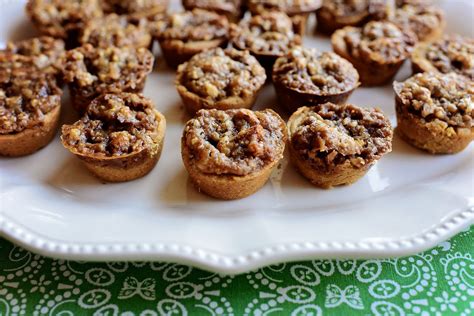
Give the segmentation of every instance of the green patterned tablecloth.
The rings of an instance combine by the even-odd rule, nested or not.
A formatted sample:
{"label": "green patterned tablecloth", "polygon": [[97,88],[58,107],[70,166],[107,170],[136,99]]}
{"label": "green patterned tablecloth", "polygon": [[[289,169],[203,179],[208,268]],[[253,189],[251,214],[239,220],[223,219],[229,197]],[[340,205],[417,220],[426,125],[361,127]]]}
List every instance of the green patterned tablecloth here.
{"label": "green patterned tablecloth", "polygon": [[0,238],[0,315],[108,315],[148,315],[328,315],[474,315],[474,227],[426,252],[408,258],[357,261],[321,260],[274,265],[237,276],[227,276],[214,274],[178,264],[135,262],[94,263],[54,260],[30,253]]}

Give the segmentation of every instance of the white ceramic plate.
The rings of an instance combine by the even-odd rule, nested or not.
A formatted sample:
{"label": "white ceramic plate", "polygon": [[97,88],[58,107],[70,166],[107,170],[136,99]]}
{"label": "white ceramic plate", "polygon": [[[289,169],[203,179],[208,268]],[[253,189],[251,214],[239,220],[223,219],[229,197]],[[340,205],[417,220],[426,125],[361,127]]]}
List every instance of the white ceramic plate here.
{"label": "white ceramic plate", "polygon": [[[251,197],[229,202],[213,200],[199,193],[189,182],[181,161],[179,139],[186,118],[173,84],[174,72],[166,68],[159,57],[156,68],[148,80],[144,94],[154,100],[158,109],[166,116],[168,128],[162,157],[155,169],[143,179],[121,184],[103,184],[90,175],[77,159],[60,145],[59,136],[47,147],[31,156],[13,159],[0,159],[0,234],[29,249],[45,255],[70,259],[99,260],[166,260],[189,264],[220,272],[235,273],[282,261],[316,258],[352,257],[357,258],[399,256],[421,251],[456,233],[474,220],[473,145],[460,154],[449,156],[433,156],[417,150],[395,138],[393,152],[376,164],[365,177],[354,185],[328,190],[317,189],[296,173],[286,158],[265,187]],[[18,39],[31,35],[32,27],[23,15],[23,1],[0,1],[0,43],[4,44],[7,39]],[[448,31],[472,36],[473,4],[470,0],[442,2],[448,21]],[[390,86],[358,89],[349,101],[362,106],[380,106],[394,123],[394,96]],[[256,109],[271,107],[282,113],[278,107],[273,90],[269,84],[258,98]],[[310,36],[305,39],[305,45],[330,50],[328,39]],[[65,101],[63,122],[73,122],[76,118]],[[408,63],[396,78],[403,79],[409,75]]]}

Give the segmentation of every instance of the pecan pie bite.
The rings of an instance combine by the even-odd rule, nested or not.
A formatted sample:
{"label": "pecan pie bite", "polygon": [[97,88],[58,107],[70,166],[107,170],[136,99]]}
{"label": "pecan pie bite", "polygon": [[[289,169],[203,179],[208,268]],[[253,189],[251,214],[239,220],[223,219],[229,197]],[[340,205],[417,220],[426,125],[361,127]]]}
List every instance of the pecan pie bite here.
{"label": "pecan pie bite", "polygon": [[412,69],[414,73],[423,72],[431,72],[446,73],[453,72],[462,75],[471,80],[474,80],[474,39],[460,36],[461,35],[450,35],[432,43],[421,43],[415,46],[415,48],[412,54]]}
{"label": "pecan pie bite", "polygon": [[282,158],[286,140],[286,125],[279,115],[272,110],[256,111],[245,109],[233,109],[224,111],[212,109],[198,111],[196,116],[187,122],[184,129],[181,144],[182,159],[192,181],[198,189],[213,197],[226,200],[242,198],[252,194],[261,188],[267,181],[273,169]]}
{"label": "pecan pie bite", "polygon": [[348,26],[360,26],[371,20],[380,20],[385,18],[388,16],[390,7],[387,0],[323,0],[322,5],[316,12],[317,20],[317,30],[326,34],[331,34],[336,30]]}
{"label": "pecan pie bite", "polygon": [[171,14],[154,24],[152,32],[154,36],[159,42],[163,56],[169,66],[175,68],[180,64],[188,60],[194,55],[208,49],[226,46],[228,39],[228,21],[226,17],[213,12],[197,9],[194,10]]}
{"label": "pecan pie bite", "polygon": [[149,19],[154,19],[155,16],[165,13],[167,9],[169,4],[169,0],[102,0],[102,7],[104,12],[109,13],[115,13],[119,15],[126,15],[132,19],[140,19],[144,18]]}
{"label": "pecan pie bite", "polygon": [[162,150],[166,126],[166,122],[164,116],[156,110],[152,101],[140,94],[128,93],[120,93],[118,94],[106,94],[94,99],[81,119],[70,125],[63,125],[61,139],[65,148],[78,157],[93,174],[103,180],[111,182],[119,182],[132,180],[142,177],[151,171],[159,159]]}
{"label": "pecan pie bite", "polygon": [[51,74],[59,79],[62,67],[61,63],[61,59],[65,51],[65,45],[63,40],[46,36],[42,36],[15,42],[9,42],[3,52],[26,56],[27,57],[32,58],[34,65],[44,73]]}
{"label": "pecan pie bite", "polygon": [[69,86],[72,104],[76,110],[83,113],[90,102],[98,96],[105,93],[130,92],[142,92],[147,76],[152,70],[154,58],[150,51],[145,48],[122,47],[94,48],[90,43],[83,46],[66,52],[65,65],[63,71],[63,76],[65,81]]}
{"label": "pecan pie bite", "polygon": [[259,61],[262,66],[267,70],[267,74],[271,74],[272,68],[274,63],[277,58],[286,55],[291,48],[297,45],[301,44],[301,38],[297,33],[292,20],[284,12],[270,11],[259,15],[255,15],[241,21],[238,25],[232,24],[230,30],[230,41],[233,47],[242,50],[249,50]]}
{"label": "pecan pie bite", "polygon": [[101,47],[106,48],[110,46],[122,47],[125,46],[132,46],[138,48],[142,47],[147,48],[151,47],[152,40],[146,21],[142,19],[133,24],[126,16],[121,16],[114,14],[110,14],[103,18],[93,19],[87,22],[80,36],[79,41],[82,45],[88,43],[96,47]]}
{"label": "pecan pie bite", "polygon": [[305,31],[306,22],[309,14],[313,12],[321,6],[322,0],[248,0],[247,5],[250,12],[255,15],[264,13],[270,11],[278,11],[286,13],[288,16],[292,17],[293,21],[299,27],[298,34],[303,35]]}
{"label": "pecan pie bite", "polygon": [[349,96],[359,85],[359,76],[357,71],[352,64],[338,55],[332,52],[320,52],[315,49],[311,49],[300,47],[294,47],[286,56],[278,58],[273,68],[272,78],[276,93],[278,97],[279,103],[292,113],[302,105],[315,105],[330,102],[338,104],[345,103]]}
{"label": "pecan pie bite", "polygon": [[290,118],[288,122],[290,159],[302,175],[315,185],[324,188],[330,188],[336,186],[354,183],[359,179],[385,154],[391,152],[393,133],[389,120],[380,110],[364,108],[349,104],[341,105],[327,103],[320,106],[299,108]]}
{"label": "pecan pie bite", "polygon": [[417,74],[403,82],[394,82],[394,88],[396,95],[397,133],[406,141],[416,147],[427,151],[433,154],[451,154],[459,152],[466,148],[474,138],[474,81],[454,73],[447,74],[433,73]]}
{"label": "pecan pie bite", "polygon": [[403,31],[393,23],[387,22],[372,21],[361,28],[353,27],[348,26],[335,32],[332,36],[331,40],[334,51],[338,54],[351,62],[358,71],[362,85],[373,86],[385,84],[393,78],[403,64],[405,60],[409,57],[415,43],[415,37],[410,31]]}
{"label": "pecan pie bite", "polygon": [[203,9],[208,11],[212,11],[227,17],[229,21],[236,22],[240,20],[244,13],[242,0],[182,0],[182,4],[186,10]]}
{"label": "pecan pie bite", "polygon": [[42,34],[64,39],[67,47],[73,47],[77,45],[77,37],[80,31],[84,26],[84,22],[90,19],[103,16],[99,0],[29,0],[26,6],[26,13],[34,24]]}
{"label": "pecan pie bite", "polygon": [[435,6],[421,5],[409,5],[407,4],[395,10],[393,15],[389,20],[404,30],[409,31],[416,35],[418,41],[425,42],[430,42],[435,40],[442,36],[446,22],[443,11]]}
{"label": "pecan pie bite", "polygon": [[56,84],[55,78],[51,75],[43,72],[35,66],[33,59],[19,55],[0,52],[0,156],[21,156],[30,154],[47,145],[55,135],[59,120],[61,106],[60,102],[62,91]]}
{"label": "pecan pie bite", "polygon": [[226,49],[216,48],[195,55],[188,61],[178,67],[176,82],[176,86],[179,94],[188,112],[193,116],[198,110],[213,108],[223,110],[235,108],[251,108],[255,101],[258,93],[265,83],[266,77],[265,70],[251,54],[247,51],[241,51],[230,48]]}

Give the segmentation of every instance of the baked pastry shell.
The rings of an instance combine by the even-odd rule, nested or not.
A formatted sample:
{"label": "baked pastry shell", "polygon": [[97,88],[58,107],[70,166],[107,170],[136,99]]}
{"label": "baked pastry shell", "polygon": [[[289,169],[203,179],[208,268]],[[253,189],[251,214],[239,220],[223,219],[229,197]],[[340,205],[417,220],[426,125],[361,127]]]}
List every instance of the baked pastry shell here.
{"label": "baked pastry shell", "polygon": [[350,54],[348,53],[347,46],[344,40],[344,29],[335,31],[331,37],[331,41],[333,49],[337,54],[351,62],[357,70],[359,74],[361,84],[364,86],[378,86],[383,85],[391,81],[406,60],[406,58],[401,58],[393,62],[384,62],[382,63],[364,59],[363,61],[355,58]]}
{"label": "baked pastry shell", "polygon": [[395,99],[395,103],[397,123],[396,133],[405,141],[415,147],[433,154],[452,154],[460,152],[466,148],[474,138],[474,127],[470,128],[464,127],[453,127],[454,132],[450,132],[441,125],[436,123],[436,121],[428,122],[408,111],[402,100],[399,96],[399,90],[394,83]]}
{"label": "baked pastry shell", "polygon": [[93,175],[102,180],[109,182],[123,182],[132,180],[143,177],[152,170],[160,158],[163,146],[165,136],[166,124],[165,118],[162,114],[155,110],[156,117],[160,122],[155,132],[155,144],[154,148],[145,148],[140,151],[117,157],[98,157],[91,155],[80,153],[75,148],[62,141],[64,147],[70,151],[83,162],[85,166]]}
{"label": "baked pastry shell", "polygon": [[45,115],[44,120],[41,125],[26,129],[18,133],[0,135],[0,156],[6,156],[15,157],[28,155],[33,153],[47,145],[55,135],[59,124],[61,108],[61,104],[58,104],[49,112]]}
{"label": "baked pastry shell", "polygon": [[183,163],[189,175],[190,180],[197,189],[212,197],[219,199],[226,200],[240,199],[256,193],[266,183],[274,168],[283,157],[284,150],[287,137],[286,126],[284,121],[280,119],[281,123],[281,127],[284,133],[284,138],[283,138],[278,157],[260,170],[244,176],[210,174],[201,172],[190,159],[190,153],[183,137],[181,140],[181,151]]}

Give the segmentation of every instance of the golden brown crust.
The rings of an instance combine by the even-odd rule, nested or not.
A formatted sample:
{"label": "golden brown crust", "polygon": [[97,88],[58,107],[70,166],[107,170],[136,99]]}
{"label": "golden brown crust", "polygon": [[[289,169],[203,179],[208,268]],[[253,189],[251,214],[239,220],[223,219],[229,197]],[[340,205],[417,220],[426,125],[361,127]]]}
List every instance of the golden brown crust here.
{"label": "golden brown crust", "polygon": [[247,51],[239,51],[231,48],[224,50],[217,48],[215,49],[206,51],[196,55],[187,62],[179,66],[175,82],[179,94],[188,112],[193,116],[198,110],[213,108],[223,110],[239,108],[252,108],[258,93],[264,85],[266,78],[265,71],[254,57]]}
{"label": "golden brown crust", "polygon": [[[283,120],[273,110],[266,110],[259,113],[262,115],[270,115],[272,120],[276,118],[278,127],[272,125],[272,128],[277,128],[280,135],[279,140],[275,140],[276,135],[272,139],[272,146],[277,146],[271,150],[271,154],[265,162],[261,164],[251,161],[247,164],[242,165],[242,160],[235,160],[229,165],[225,164],[230,162],[228,157],[221,161],[215,160],[211,157],[209,162],[196,162],[196,154],[195,149],[191,149],[188,142],[190,140],[185,130],[181,142],[181,150],[183,162],[193,184],[200,190],[213,197],[226,200],[243,198],[254,193],[264,185],[268,179],[273,169],[278,163],[282,159],[286,140],[286,126]],[[264,150],[262,146],[270,146],[270,144],[264,145],[251,144],[245,143],[254,150],[260,151]],[[220,168],[213,170],[210,166],[205,173],[202,169],[205,164],[214,164]],[[232,113],[241,113],[248,115],[248,110],[240,109],[242,110],[232,110]],[[244,149],[236,148],[237,152],[246,155],[246,154],[239,152]],[[197,115],[203,115],[204,111],[200,111]],[[244,134],[250,131],[253,128],[249,128]],[[253,135],[250,142],[254,142]]]}
{"label": "golden brown crust", "polygon": [[313,49],[305,49],[301,47],[295,47],[285,56],[278,58],[274,65],[272,79],[279,103],[289,111],[293,112],[303,105],[310,105],[323,104],[329,102],[337,104],[341,104],[345,102],[351,94],[359,85],[359,76],[357,70],[353,67],[351,63],[332,52],[319,52]]}
{"label": "golden brown crust", "polygon": [[461,76],[453,74],[424,73],[415,75],[402,83],[394,82],[396,111],[398,124],[397,133],[406,141],[416,147],[434,154],[451,154],[459,152],[466,148],[474,138],[474,110],[472,106],[472,100],[474,96],[474,84]]}
{"label": "golden brown crust", "polygon": [[288,122],[289,139],[288,143],[291,160],[299,172],[312,183],[320,187],[324,188],[353,183],[363,176],[377,160],[387,153],[391,151],[392,130],[389,122],[380,111],[360,108],[352,105],[336,105],[328,103],[317,107],[302,107],[292,114]]}
{"label": "golden brown crust", "polygon": [[414,35],[409,32],[403,32],[395,25],[389,22],[370,22],[362,28],[346,27],[337,31],[333,34],[331,39],[333,50],[338,54],[352,63],[359,73],[362,85],[369,86],[375,86],[384,84],[391,81],[410,54],[414,45],[415,41]]}
{"label": "golden brown crust", "polygon": [[94,100],[83,118],[72,125],[63,125],[61,139],[64,147],[77,156],[94,175],[103,180],[113,182],[129,181],[143,176],[150,172],[156,164],[161,154],[166,128],[166,121],[163,115],[155,109],[152,101],[139,94],[125,93],[103,95]]}
{"label": "golden brown crust", "polygon": [[26,129],[18,133],[8,134],[0,134],[0,156],[6,156],[17,157],[31,154],[47,145],[55,135],[58,127],[60,116],[60,105],[59,105],[45,115],[43,122],[39,125],[32,128]]}
{"label": "golden brown crust", "polygon": [[190,59],[193,55],[209,49],[226,46],[228,39],[228,21],[226,17],[213,12],[197,9],[194,10],[171,14],[153,24],[152,31],[153,36],[157,39],[160,45],[164,59],[170,67],[175,68],[180,64]]}

